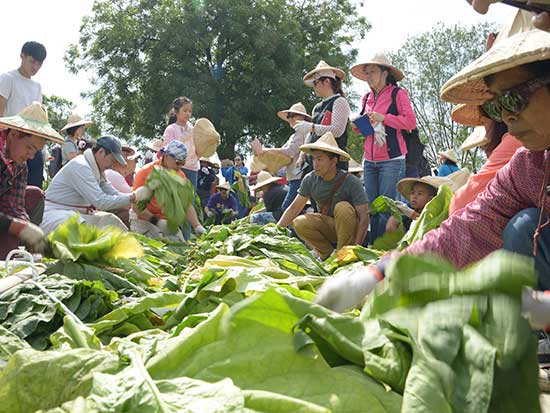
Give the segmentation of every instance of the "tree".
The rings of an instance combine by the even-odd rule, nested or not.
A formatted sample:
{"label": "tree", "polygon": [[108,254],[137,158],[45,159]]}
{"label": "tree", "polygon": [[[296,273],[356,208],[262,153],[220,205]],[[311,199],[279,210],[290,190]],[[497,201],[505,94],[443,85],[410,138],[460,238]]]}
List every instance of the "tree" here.
{"label": "tree", "polygon": [[56,131],[60,130],[64,127],[66,123],[68,118],[75,106],[73,102],[64,98],[54,95],[49,96],[43,95],[43,102],[47,109],[47,111],[49,122]]}
{"label": "tree", "polygon": [[94,89],[89,92],[96,115],[118,133],[124,136],[154,137],[162,133],[166,125],[166,114],[174,97],[184,95],[192,98],[195,117],[208,117],[223,136],[219,155],[232,157],[236,147],[257,136],[272,144],[279,144],[288,138],[289,131],[275,113],[300,100],[311,110],[316,99],[302,81],[303,74],[323,59],[333,65],[345,68],[350,66],[358,53],[350,44],[369,29],[365,19],[358,16],[350,0],[124,0],[115,1],[97,0],[93,8],[93,15],[85,18],[81,26],[79,44],[71,46],[66,55],[66,62],[74,73],[84,68],[95,70]]}
{"label": "tree", "polygon": [[[474,60],[484,52],[487,35],[494,29],[491,24],[485,23],[473,26],[456,25],[448,26],[438,23],[429,31],[409,38],[397,53],[390,53],[393,64],[400,68],[407,76],[400,83],[409,93],[417,118],[417,122],[422,141],[427,144],[426,151],[427,156],[432,163],[436,164],[437,152],[451,148],[459,148],[464,139],[471,133],[472,129],[455,123],[451,119],[452,104],[442,101],[439,97],[439,92],[443,84],[452,76]],[[461,165],[470,167],[473,171],[477,170],[483,158],[476,150],[461,154]]]}

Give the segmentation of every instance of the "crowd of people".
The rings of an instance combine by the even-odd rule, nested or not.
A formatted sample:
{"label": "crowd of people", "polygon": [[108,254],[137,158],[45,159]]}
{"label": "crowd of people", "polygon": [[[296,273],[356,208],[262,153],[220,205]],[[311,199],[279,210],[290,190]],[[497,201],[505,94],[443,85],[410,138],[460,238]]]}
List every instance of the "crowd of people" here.
{"label": "crowd of people", "polygon": [[[46,57],[45,46],[29,41],[22,47],[20,68],[0,76],[0,189],[2,196],[0,203],[0,259],[22,242],[35,252],[46,248],[45,236],[78,212],[81,221],[101,226],[112,225],[156,238],[188,239],[192,229],[198,236],[206,231],[202,223],[223,224],[250,214],[249,196],[264,206],[252,209],[250,221],[262,225],[272,223],[289,228],[322,260],[345,245],[371,245],[383,234],[397,230],[397,221],[388,214],[369,215],[371,204],[381,195],[394,200],[407,228],[445,183],[455,189],[447,221],[399,254],[436,253],[461,268],[501,248],[534,257],[539,289],[550,289],[550,240],[548,191],[550,176],[548,108],[550,104],[550,38],[548,16],[520,11],[511,22],[489,37],[485,53],[453,77],[443,86],[441,98],[454,104],[453,121],[476,128],[460,149],[464,151],[477,147],[484,149],[488,160],[479,173],[471,176],[460,167],[457,151],[451,147],[439,153],[441,163],[436,175],[426,174],[414,111],[407,91],[398,84],[406,75],[381,52],[349,69],[352,76],[365,82],[368,90],[359,103],[360,113],[351,119],[350,105],[342,87],[346,71],[322,61],[302,78],[305,86],[312,87],[319,100],[310,113],[300,101],[275,114],[289,126],[290,137],[281,148],[268,148],[258,139],[252,140],[250,173],[241,154],[221,161],[215,153],[220,137],[206,118],[193,123],[193,102],[185,96],[174,99],[162,139],[149,140],[144,157],[134,148],[112,135],[104,135],[95,141],[83,140],[85,128],[93,123],[73,113],[59,133],[52,129],[41,101],[41,86],[32,79]],[[326,281],[318,296],[318,302],[339,312],[360,303],[384,276],[385,269],[397,254],[392,252],[375,265]],[[168,228],[165,213],[154,197],[154,189],[145,184],[154,168],[166,168],[190,183],[196,196],[185,212],[186,220],[175,232]],[[60,164],[50,169],[51,181],[44,193],[41,189],[46,158],[46,142],[58,145]],[[364,137],[364,154],[360,164],[346,152],[349,127]],[[484,13],[490,1],[473,0],[473,6]],[[135,207],[142,201],[149,202],[144,210]],[[138,159],[144,158],[144,166],[137,169]]]}

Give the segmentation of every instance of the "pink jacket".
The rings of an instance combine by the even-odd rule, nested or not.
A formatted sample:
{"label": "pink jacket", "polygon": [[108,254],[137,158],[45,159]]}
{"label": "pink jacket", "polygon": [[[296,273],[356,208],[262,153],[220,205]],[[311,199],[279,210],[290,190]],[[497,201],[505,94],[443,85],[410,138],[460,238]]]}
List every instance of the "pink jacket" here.
{"label": "pink jacket", "polygon": [[[366,107],[364,112],[376,112],[385,115],[384,126],[396,129],[397,141],[402,156],[407,153],[406,143],[402,134],[402,130],[411,130],[416,128],[416,117],[407,93],[404,89],[400,88],[396,96],[396,103],[398,115],[387,114],[392,102],[392,90],[397,87],[390,84],[382,89],[376,98],[373,92],[366,94],[362,100],[362,107]],[[374,140],[374,134],[366,137],[364,146],[365,152],[364,159],[371,161],[382,161],[390,159],[389,154],[388,145],[378,146]]]}
{"label": "pink jacket", "polygon": [[[428,232],[422,240],[413,244],[403,251],[407,253],[416,254],[431,252],[438,254],[460,268],[477,261],[503,246],[503,231],[506,225],[514,215],[524,209],[532,207],[541,208],[538,199],[543,183],[546,164],[550,161],[550,154],[543,151],[531,151],[524,148],[518,150],[507,165],[498,171],[494,179],[490,181],[486,189],[472,202],[452,215],[437,229]],[[542,206],[548,214],[550,210],[550,198],[547,194]]]}

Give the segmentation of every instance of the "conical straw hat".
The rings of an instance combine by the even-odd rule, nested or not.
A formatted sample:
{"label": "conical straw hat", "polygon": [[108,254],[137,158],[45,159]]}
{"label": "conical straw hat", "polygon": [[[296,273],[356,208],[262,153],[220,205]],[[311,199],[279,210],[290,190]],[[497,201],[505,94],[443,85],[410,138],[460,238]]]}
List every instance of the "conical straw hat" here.
{"label": "conical straw hat", "polygon": [[213,124],[207,118],[200,118],[195,123],[193,131],[193,136],[196,152],[199,157],[210,157],[215,153],[220,143],[220,134],[216,130]]}
{"label": "conical straw hat", "polygon": [[479,126],[474,129],[474,131],[465,139],[460,148],[463,151],[471,149],[476,147],[483,146],[489,143],[489,140],[486,135],[486,130],[484,126]]}
{"label": "conical straw hat", "polygon": [[371,59],[365,62],[355,65],[351,69],[351,74],[355,77],[366,82],[367,78],[365,72],[365,67],[370,64],[381,66],[388,68],[396,81],[400,81],[405,77],[403,72],[391,63],[390,59],[383,53],[379,53],[374,55]]}
{"label": "conical straw hat", "polygon": [[0,127],[8,128],[17,130],[37,136],[51,141],[57,143],[62,144],[64,141],[63,137],[56,131],[52,127],[49,122],[47,112],[44,106],[40,103],[35,101],[16,115],[7,117],[0,117]]}
{"label": "conical straw hat", "polygon": [[258,175],[257,177],[257,181],[256,185],[251,186],[251,190],[255,191],[268,184],[279,181],[281,179],[280,177],[272,176],[269,172],[265,171],[261,171]]}
{"label": "conical straw hat", "polygon": [[312,150],[319,150],[334,153],[340,155],[340,161],[346,161],[352,158],[349,154],[338,147],[336,140],[331,132],[327,132],[316,141],[317,142],[302,145],[300,148],[303,152],[310,154]]}
{"label": "conical straw hat", "polygon": [[350,159],[348,167],[348,172],[351,173],[364,172],[364,169],[362,165],[357,162],[353,159]]}
{"label": "conical straw hat", "polygon": [[89,120],[85,120],[78,114],[74,112],[68,117],[67,123],[61,130],[61,132],[65,131],[73,127],[80,126],[88,126],[94,123],[94,122]]}

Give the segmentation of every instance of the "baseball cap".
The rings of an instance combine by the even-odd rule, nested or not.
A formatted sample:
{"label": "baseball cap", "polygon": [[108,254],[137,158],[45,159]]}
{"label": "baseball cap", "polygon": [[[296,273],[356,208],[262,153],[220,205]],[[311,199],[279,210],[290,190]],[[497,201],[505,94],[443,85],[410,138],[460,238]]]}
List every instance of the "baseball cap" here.
{"label": "baseball cap", "polygon": [[111,135],[104,135],[97,140],[96,145],[103,148],[113,154],[114,158],[122,165],[126,165],[127,164],[121,152],[122,145],[119,139]]}

